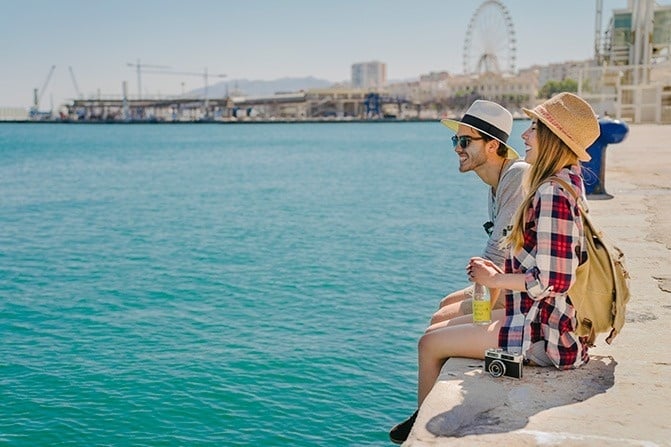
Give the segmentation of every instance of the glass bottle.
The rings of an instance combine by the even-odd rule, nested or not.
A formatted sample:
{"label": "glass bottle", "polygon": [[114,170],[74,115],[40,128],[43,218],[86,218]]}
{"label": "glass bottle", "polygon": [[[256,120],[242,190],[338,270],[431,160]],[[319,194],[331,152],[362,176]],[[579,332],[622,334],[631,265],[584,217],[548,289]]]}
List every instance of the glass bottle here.
{"label": "glass bottle", "polygon": [[487,325],[491,323],[491,305],[490,296],[488,288],[478,283],[474,283],[472,296],[473,314],[473,323],[480,325]]}

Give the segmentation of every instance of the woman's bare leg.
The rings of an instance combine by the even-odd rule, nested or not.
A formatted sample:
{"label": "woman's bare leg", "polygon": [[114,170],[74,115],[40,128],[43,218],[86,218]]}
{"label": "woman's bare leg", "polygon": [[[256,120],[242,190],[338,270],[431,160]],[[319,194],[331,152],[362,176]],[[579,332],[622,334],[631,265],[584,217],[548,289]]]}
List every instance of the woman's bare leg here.
{"label": "woman's bare leg", "polygon": [[[466,288],[452,293],[443,298],[440,303],[439,308],[431,317],[430,324],[431,325],[465,315],[472,315],[473,311],[472,304],[471,286]],[[505,301],[503,297],[499,297],[500,293],[499,289],[490,289],[492,309],[505,309]]]}
{"label": "woman's bare leg", "polygon": [[451,293],[442,299],[439,305],[439,309],[431,316],[430,325],[463,315],[471,314],[472,312],[471,292],[472,286],[469,286],[465,288]]}
{"label": "woman's bare leg", "polygon": [[471,324],[473,323],[472,319],[472,315],[462,315],[432,324],[425,330],[425,333],[431,332],[438,329],[448,326],[452,326],[466,324]]}
{"label": "woman's bare leg", "polygon": [[472,284],[463,289],[453,292],[444,297],[439,304],[439,309],[447,305],[456,303],[463,300],[471,297],[472,292]]}
{"label": "woman's bare leg", "polygon": [[445,360],[451,357],[459,357],[479,359],[483,359],[485,350],[498,347],[498,335],[500,326],[505,316],[505,310],[492,311],[492,323],[487,326],[473,325],[469,316],[459,317],[452,320],[439,323],[428,328],[426,332],[420,339],[418,346],[418,363],[419,367],[418,380],[418,406],[421,404],[435,384]]}
{"label": "woman's bare leg", "polygon": [[466,315],[472,318],[472,300],[469,296],[463,300],[440,307],[431,317],[430,324],[431,325],[458,317]]}

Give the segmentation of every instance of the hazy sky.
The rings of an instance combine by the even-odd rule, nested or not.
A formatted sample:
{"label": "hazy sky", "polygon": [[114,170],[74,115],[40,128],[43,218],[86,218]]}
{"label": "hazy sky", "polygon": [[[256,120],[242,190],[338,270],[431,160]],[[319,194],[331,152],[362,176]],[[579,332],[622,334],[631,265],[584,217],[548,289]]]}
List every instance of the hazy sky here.
{"label": "hazy sky", "polygon": [[[81,93],[87,97],[95,95],[120,95],[122,82],[128,81],[129,95],[137,94],[137,73],[128,63],[163,65],[197,75],[165,75],[145,73],[142,77],[143,95],[171,95],[203,87],[203,76],[198,76],[206,67],[210,74],[226,74],[228,79],[249,79],[270,80],[282,77],[314,76],[335,82],[349,80],[351,63],[374,60],[387,63],[388,79],[416,78],[419,74],[443,70],[462,74],[464,42],[468,25],[482,1],[478,0],[158,0],[0,0],[0,67],[0,106],[31,106],[34,88],[42,88],[52,65],[57,66],[42,99],[42,110],[77,96],[68,67],[72,68]],[[515,31],[517,67],[522,68],[535,64],[587,59],[593,56],[595,29],[595,0],[501,0],[510,13]],[[482,34],[504,36],[498,14],[483,15],[473,36],[474,45],[486,41]],[[603,23],[604,28],[614,9],[626,7],[627,0],[604,0]],[[209,85],[223,80],[209,77]]]}

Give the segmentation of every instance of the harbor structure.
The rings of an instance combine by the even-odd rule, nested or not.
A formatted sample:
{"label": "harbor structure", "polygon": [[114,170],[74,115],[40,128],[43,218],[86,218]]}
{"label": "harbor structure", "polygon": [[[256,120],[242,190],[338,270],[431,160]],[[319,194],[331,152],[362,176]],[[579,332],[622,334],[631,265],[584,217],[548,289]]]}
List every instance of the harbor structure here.
{"label": "harbor structure", "polygon": [[[335,87],[254,97],[232,96],[221,98],[184,97],[131,99],[125,96],[121,98],[101,98],[77,99],[66,105],[60,116],[60,120],[71,122],[219,122],[337,120],[396,118],[404,111],[410,110],[408,98],[394,97],[371,90]],[[402,118],[414,118],[406,113]]]}
{"label": "harbor structure", "polygon": [[[586,64],[580,72],[578,94],[586,98],[598,112],[607,113],[613,117],[635,123],[671,123],[671,6],[658,5],[652,0],[629,0],[626,8],[614,10],[603,37],[595,39],[595,60],[590,64]],[[599,20],[602,0],[597,0],[597,21]]]}
{"label": "harbor structure", "polygon": [[[522,118],[521,107],[531,108],[544,99],[537,96],[547,82],[573,80],[577,85],[577,93],[588,100],[597,113],[634,123],[671,123],[671,6],[659,6],[652,0],[629,0],[626,8],[614,10],[606,29],[601,29],[603,0],[596,0],[594,55],[592,59],[516,69],[516,46],[513,18],[500,0],[487,0],[477,8],[469,24],[464,47],[464,73],[435,72],[420,75],[418,81],[387,83],[387,64],[377,61],[353,63],[350,83],[326,88],[251,97],[235,93],[217,97],[208,94],[208,72],[183,74],[203,76],[205,89],[197,94],[158,97],[142,97],[140,88],[136,99],[129,96],[126,82],[122,83],[122,94],[116,97],[100,95],[84,99],[81,94],[55,114],[38,110],[49,76],[40,90],[35,89],[35,100],[28,117],[33,120],[129,122],[146,121],[229,121],[318,120],[435,119],[445,116],[459,116],[475,99],[488,99],[502,104]],[[130,65],[137,69],[139,89],[141,72],[150,66],[139,61]],[[505,50],[496,52],[500,34],[505,36]],[[18,114],[0,113],[0,119]]]}

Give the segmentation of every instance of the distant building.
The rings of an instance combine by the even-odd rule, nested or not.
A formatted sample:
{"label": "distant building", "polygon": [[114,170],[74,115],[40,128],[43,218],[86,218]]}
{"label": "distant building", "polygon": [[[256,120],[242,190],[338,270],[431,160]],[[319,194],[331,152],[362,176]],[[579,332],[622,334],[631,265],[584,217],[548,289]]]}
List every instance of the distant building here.
{"label": "distant building", "polygon": [[[604,45],[600,58],[612,65],[635,65],[653,63],[659,63],[671,60],[671,5],[661,6],[650,0],[633,3],[630,1],[627,8],[614,10],[605,34]],[[636,35],[648,37],[637,40]]]}
{"label": "distant building", "polygon": [[594,60],[587,60],[585,61],[571,61],[558,63],[554,63],[547,65],[534,67],[538,70],[538,85],[541,88],[550,81],[562,81],[568,79],[579,81],[581,71],[587,66],[594,66]]}
{"label": "distant building", "polygon": [[360,88],[364,89],[377,88],[381,88],[386,85],[387,77],[387,71],[386,64],[376,61],[370,62],[356,63],[351,66],[351,80],[352,88]]}
{"label": "distant building", "polygon": [[660,6],[653,0],[628,0],[626,8],[614,10],[603,37],[595,42],[595,65],[582,70],[578,85],[578,93],[590,103],[597,114],[606,114],[617,119],[637,123],[671,123],[671,5]]}
{"label": "distant building", "polygon": [[438,82],[447,80],[452,76],[446,71],[441,71],[439,72],[432,72],[425,74],[420,75],[420,82]]}
{"label": "distant building", "polygon": [[24,108],[14,107],[0,107],[0,121],[27,120],[29,117],[28,110]]}
{"label": "distant building", "polygon": [[496,73],[485,73],[478,76],[466,75],[456,76],[450,80],[447,86],[449,97],[468,97],[486,99],[497,102],[513,110],[523,107],[531,107],[535,105],[536,96],[539,88],[537,70],[522,70],[515,76],[503,75]]}

